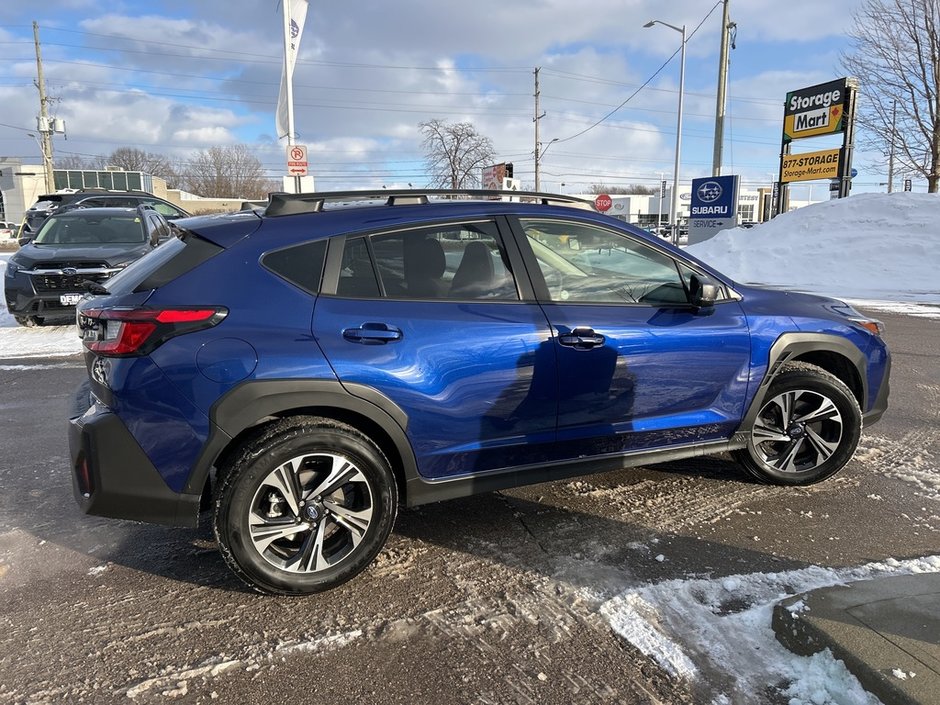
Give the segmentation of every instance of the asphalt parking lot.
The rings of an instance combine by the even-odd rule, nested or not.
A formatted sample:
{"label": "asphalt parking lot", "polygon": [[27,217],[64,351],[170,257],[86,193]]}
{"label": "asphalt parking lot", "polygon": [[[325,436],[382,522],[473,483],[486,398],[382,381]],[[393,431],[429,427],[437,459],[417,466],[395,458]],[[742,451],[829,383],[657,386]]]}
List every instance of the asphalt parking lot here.
{"label": "asphalt parking lot", "polygon": [[0,703],[204,702],[537,703],[699,703],[724,694],[734,702],[787,702],[774,691],[744,693],[724,666],[706,654],[692,654],[697,675],[683,678],[665,669],[613,630],[602,606],[624,590],[679,580],[856,566],[872,561],[900,560],[940,554],[940,321],[876,313],[885,322],[894,360],[890,410],[881,423],[867,429],[855,459],[839,476],[807,489],[756,485],[727,458],[717,457],[592,476],[402,510],[388,546],[367,573],[339,589],[313,598],[271,598],[250,593],[225,568],[206,525],[191,531],[83,516],[71,498],[65,425],[70,393],[85,374],[78,358],[0,361],[0,448]]}

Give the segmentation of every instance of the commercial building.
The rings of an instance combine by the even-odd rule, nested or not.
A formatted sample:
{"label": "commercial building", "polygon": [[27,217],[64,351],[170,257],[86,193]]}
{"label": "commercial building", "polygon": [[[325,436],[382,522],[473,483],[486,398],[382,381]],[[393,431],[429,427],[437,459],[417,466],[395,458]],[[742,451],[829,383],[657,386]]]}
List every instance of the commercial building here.
{"label": "commercial building", "polygon": [[[612,206],[605,214],[644,228],[652,228],[669,225],[669,215],[671,199],[671,188],[667,188],[662,199],[659,194],[648,195],[636,194],[610,194]],[[770,218],[772,193],[769,187],[750,189],[741,187],[739,191],[737,210],[739,223],[755,223],[762,222]],[[681,226],[688,222],[691,198],[691,185],[682,185],[679,193],[678,206],[678,219]],[[819,201],[813,200],[800,200],[790,197],[789,202],[789,210],[794,210]],[[596,196],[592,194],[577,194],[582,198],[593,200]]]}
{"label": "commercial building", "polygon": [[[128,171],[112,168],[103,170],[54,170],[54,181],[57,190],[102,189],[121,191],[143,191],[173,203],[193,214],[238,210],[243,199],[236,196],[229,198],[206,198],[177,189],[168,189],[165,179],[138,171]],[[27,209],[35,204],[39,197],[46,193],[43,166],[23,164],[21,160],[0,158],[0,221],[21,223]]]}

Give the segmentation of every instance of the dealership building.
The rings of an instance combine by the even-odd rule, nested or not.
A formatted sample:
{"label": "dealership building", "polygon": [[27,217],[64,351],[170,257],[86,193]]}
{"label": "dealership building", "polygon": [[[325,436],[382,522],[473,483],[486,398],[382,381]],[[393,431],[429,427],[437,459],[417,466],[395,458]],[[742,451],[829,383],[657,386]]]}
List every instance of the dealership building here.
{"label": "dealership building", "polygon": [[[168,189],[165,179],[138,171],[125,171],[114,167],[102,170],[73,170],[55,169],[53,173],[56,192],[84,189],[102,189],[118,191],[142,191],[171,202],[192,214],[238,210],[244,200],[236,195],[230,198],[206,198],[177,189]],[[0,221],[21,223],[27,209],[34,205],[41,195],[46,195],[44,171],[41,165],[24,164],[21,160],[0,158]],[[312,177],[306,177],[310,187],[312,191]]]}

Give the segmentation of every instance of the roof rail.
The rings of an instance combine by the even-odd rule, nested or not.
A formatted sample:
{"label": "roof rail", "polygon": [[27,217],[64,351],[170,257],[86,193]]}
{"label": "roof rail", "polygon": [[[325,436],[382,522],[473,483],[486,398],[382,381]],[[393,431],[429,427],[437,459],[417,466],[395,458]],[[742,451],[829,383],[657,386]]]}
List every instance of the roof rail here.
{"label": "roof rail", "polygon": [[431,196],[443,199],[456,197],[490,199],[508,196],[531,202],[536,201],[544,205],[565,205],[593,209],[593,204],[587,200],[571,196],[538,192],[473,189],[404,189],[398,190],[382,189],[294,194],[284,193],[270,193],[268,205],[264,213],[268,217],[321,212],[326,202],[350,202],[376,200],[384,200],[387,206],[416,205],[429,203]]}

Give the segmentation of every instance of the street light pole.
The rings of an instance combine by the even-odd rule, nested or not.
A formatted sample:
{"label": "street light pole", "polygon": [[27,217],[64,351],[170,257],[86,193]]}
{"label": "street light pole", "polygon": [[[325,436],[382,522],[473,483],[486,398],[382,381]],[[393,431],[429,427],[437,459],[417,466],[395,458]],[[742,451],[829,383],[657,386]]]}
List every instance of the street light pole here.
{"label": "street light pole", "polygon": [[677,245],[679,241],[678,212],[680,162],[681,158],[681,145],[683,110],[686,49],[687,38],[685,25],[678,27],[668,23],[657,20],[652,20],[643,26],[649,28],[655,25],[660,24],[681,33],[680,73],[675,155],[673,184],[670,207],[670,227],[673,233],[672,242]]}
{"label": "street light pole", "polygon": [[661,221],[662,211],[662,201],[665,190],[665,177],[664,173],[660,173],[660,177],[659,184],[660,188],[657,209],[657,236],[661,236],[662,232],[662,225]]}
{"label": "street light pole", "polygon": [[889,153],[887,193],[893,193],[894,166],[895,156],[896,130],[897,106],[897,100],[893,101],[891,135],[891,141]]}

